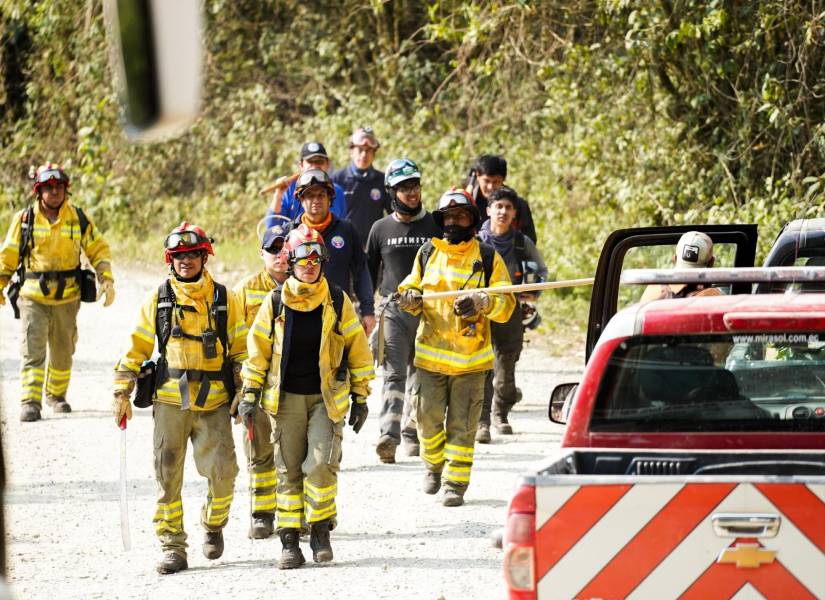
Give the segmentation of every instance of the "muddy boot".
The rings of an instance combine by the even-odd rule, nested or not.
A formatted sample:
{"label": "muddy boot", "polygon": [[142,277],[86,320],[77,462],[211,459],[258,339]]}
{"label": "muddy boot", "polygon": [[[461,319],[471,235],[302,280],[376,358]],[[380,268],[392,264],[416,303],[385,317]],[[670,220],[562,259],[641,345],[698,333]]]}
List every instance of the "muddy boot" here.
{"label": "muddy boot", "polygon": [[224,549],[224,543],[222,531],[218,531],[216,532],[206,532],[203,544],[203,553],[206,558],[212,560],[219,558],[222,556]]}
{"label": "muddy boot", "polygon": [[508,421],[508,417],[506,413],[501,413],[493,415],[493,422],[497,433],[501,435],[512,435],[513,431],[512,427]]}
{"label": "muddy boot", "polygon": [[158,564],[156,568],[157,572],[162,575],[175,573],[187,569],[188,565],[186,557],[183,555],[170,551],[165,554],[163,559]]}
{"label": "muddy boot", "polygon": [[278,531],[282,546],[282,555],[279,561],[279,569],[291,569],[299,567],[305,563],[305,559],[299,546],[299,530],[296,528],[285,528]]}
{"label": "muddy boot", "polygon": [[40,406],[34,403],[26,403],[21,406],[20,419],[21,422],[33,422],[41,419]]}
{"label": "muddy boot", "polygon": [[423,491],[427,494],[433,495],[437,493],[441,486],[441,473],[427,471],[425,474],[423,486]]}
{"label": "muddy boot", "polygon": [[491,441],[490,427],[489,424],[479,423],[475,437],[475,441],[479,443],[485,444],[489,444]]}
{"label": "muddy boot", "polygon": [[72,411],[71,406],[67,403],[63,397],[51,396],[47,395],[46,399],[48,404],[52,409],[54,413],[69,413]]}
{"label": "muddy boot", "polygon": [[330,542],[330,526],[329,519],[311,524],[310,542],[310,546],[313,552],[313,561],[317,563],[329,562],[333,560],[333,553]]}
{"label": "muddy boot", "polygon": [[420,444],[417,437],[402,435],[404,445],[404,449],[407,456],[419,456],[420,452]]}
{"label": "muddy boot", "polygon": [[252,515],[248,537],[252,539],[267,539],[272,535],[274,530],[273,525],[273,515],[269,514]]}
{"label": "muddy boot", "polygon": [[442,501],[443,506],[452,507],[460,506],[464,504],[463,496],[465,491],[449,487],[445,489]]}
{"label": "muddy boot", "polygon": [[381,463],[390,464],[395,464],[395,454],[398,443],[392,438],[385,435],[380,438],[376,448],[376,452]]}

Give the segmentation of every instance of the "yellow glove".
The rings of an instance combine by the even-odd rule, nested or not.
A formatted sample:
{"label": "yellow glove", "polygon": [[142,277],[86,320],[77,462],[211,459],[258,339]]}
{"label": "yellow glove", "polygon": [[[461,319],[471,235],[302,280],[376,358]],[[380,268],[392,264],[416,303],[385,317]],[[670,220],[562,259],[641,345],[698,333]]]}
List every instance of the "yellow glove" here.
{"label": "yellow glove", "polygon": [[124,391],[114,392],[112,406],[113,414],[115,417],[115,423],[119,426],[124,414],[129,421],[132,417],[132,408],[128,393]]}
{"label": "yellow glove", "polygon": [[97,299],[98,301],[105,293],[105,299],[103,304],[104,308],[110,306],[114,301],[115,297],[115,293],[114,286],[112,280],[108,279],[104,279],[100,285],[98,292]]}

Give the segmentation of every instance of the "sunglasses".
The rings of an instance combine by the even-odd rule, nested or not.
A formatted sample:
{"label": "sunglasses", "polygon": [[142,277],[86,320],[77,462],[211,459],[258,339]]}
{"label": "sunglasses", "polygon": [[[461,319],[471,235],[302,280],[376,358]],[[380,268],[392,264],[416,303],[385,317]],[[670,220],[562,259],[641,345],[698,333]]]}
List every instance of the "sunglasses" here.
{"label": "sunglasses", "polygon": [[415,193],[421,191],[421,186],[419,183],[411,184],[406,184],[402,183],[396,187],[396,191],[404,193]]}
{"label": "sunglasses", "polygon": [[313,256],[315,257],[301,258],[295,260],[295,265],[303,267],[312,266],[316,266],[322,264],[322,259],[318,256]]}
{"label": "sunglasses", "polygon": [[177,252],[172,255],[172,258],[179,261],[188,259],[193,260],[201,257],[203,250],[191,250],[189,251]]}
{"label": "sunglasses", "polygon": [[49,169],[51,170],[46,170],[38,174],[37,179],[37,183],[43,183],[47,182],[52,179],[53,179],[59,182],[65,182],[66,178],[62,171],[53,169]]}
{"label": "sunglasses", "polygon": [[270,254],[275,255],[279,254],[283,250],[284,242],[283,238],[279,238],[274,241],[269,247],[264,248],[264,251]]}
{"label": "sunglasses", "polygon": [[193,246],[205,240],[200,237],[197,233],[190,231],[186,231],[182,232],[176,232],[169,235],[164,242],[164,247],[171,250],[180,247]]}

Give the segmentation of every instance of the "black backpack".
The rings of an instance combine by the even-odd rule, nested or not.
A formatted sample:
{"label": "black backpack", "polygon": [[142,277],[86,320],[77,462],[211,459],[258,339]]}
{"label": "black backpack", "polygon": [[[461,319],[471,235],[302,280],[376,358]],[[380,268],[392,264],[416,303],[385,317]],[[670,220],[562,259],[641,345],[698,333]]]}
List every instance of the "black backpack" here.
{"label": "black backpack", "polygon": [[[492,274],[495,255],[495,251],[493,247],[483,242],[479,241],[482,267],[484,275],[484,287],[488,287]],[[435,248],[432,241],[427,241],[422,246],[418,256],[421,273],[423,275],[426,265]]]}

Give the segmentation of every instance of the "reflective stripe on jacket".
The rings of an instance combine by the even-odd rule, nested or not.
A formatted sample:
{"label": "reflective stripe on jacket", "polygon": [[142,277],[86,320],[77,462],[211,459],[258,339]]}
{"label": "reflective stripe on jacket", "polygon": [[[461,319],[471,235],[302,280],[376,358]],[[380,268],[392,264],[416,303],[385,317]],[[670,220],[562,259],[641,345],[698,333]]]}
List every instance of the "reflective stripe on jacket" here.
{"label": "reflective stripe on jacket", "polygon": [[[194,307],[195,311],[173,309],[173,324],[180,325],[183,333],[193,336],[201,336],[208,322],[207,304],[211,307],[214,296],[213,280],[205,269],[197,282],[185,283],[177,281],[174,277],[170,278],[177,305]],[[116,371],[130,371],[138,373],[143,362],[151,358],[156,341],[157,290],[154,290],[142,305],[137,324],[131,335],[131,348],[115,367]],[[170,336],[166,350],[166,354],[169,368],[210,371],[220,371],[223,361],[223,347],[218,337],[217,341],[217,357],[210,359],[205,358],[201,340]],[[233,294],[227,294],[227,341],[229,345],[228,359],[235,363],[246,359],[246,335],[248,330],[238,303]],[[201,384],[196,381],[189,381],[190,410],[215,410],[230,400],[221,380],[211,380],[209,393],[203,408],[196,406],[195,402]],[[181,398],[177,379],[169,378],[158,386],[156,401],[181,406]],[[114,390],[127,389],[129,380],[116,378]],[[217,326],[213,319],[213,330]]]}
{"label": "reflective stripe on jacket", "polygon": [[[471,322],[458,317],[453,310],[454,298],[424,301],[415,344],[415,366],[442,374],[455,375],[492,369],[494,356],[491,343],[490,320],[501,323],[507,322],[516,304],[514,294],[489,294],[491,301],[489,312]],[[434,247],[422,275],[420,258],[417,254],[411,273],[398,286],[399,293],[409,289],[417,289],[423,293],[484,287],[484,274],[482,268],[473,273],[473,263],[482,259],[477,239],[452,245],[441,239],[432,239]],[[496,253],[494,257],[493,268],[489,283],[490,287],[510,285],[509,273],[501,257]]]}
{"label": "reflective stripe on jacket", "polygon": [[[321,384],[321,391],[329,418],[335,422],[342,421],[349,407],[349,397],[351,393],[366,398],[370,393],[369,381],[375,377],[372,354],[369,347],[366,335],[348,296],[344,293],[339,328],[340,334],[335,331],[336,316],[326,278],[322,278],[313,294],[324,295],[320,301],[323,305],[319,365]],[[273,326],[271,291],[264,300],[247,337],[249,358],[244,362],[242,373],[245,389],[263,390],[261,404],[266,411],[274,415],[278,411],[281,381],[280,375],[284,337],[285,317],[283,311],[275,318]],[[343,381],[337,381],[336,375],[346,347],[347,351],[347,375]],[[290,306],[289,295],[282,293],[283,306]]]}
{"label": "reflective stripe on jacket", "polygon": [[277,287],[277,283],[265,269],[258,273],[247,277],[240,281],[232,290],[238,302],[248,328],[251,328],[258,311],[264,299],[270,291]]}
{"label": "reflective stripe on jacket", "polygon": [[[105,278],[112,279],[110,248],[90,218],[86,233],[81,236],[81,228],[77,211],[67,199],[61,207],[54,223],[50,223],[40,210],[38,202],[34,209],[33,247],[28,254],[25,264],[27,273],[65,271],[75,269],[80,263],[81,251],[85,254],[97,272],[100,279]],[[54,299],[58,286],[58,279],[47,279],[49,294],[45,296],[37,279],[26,279],[20,291],[21,296],[48,305],[58,305],[76,301],[80,294],[78,282],[74,276],[66,276],[62,299]],[[26,210],[16,213],[0,251],[0,289],[5,286],[18,265],[22,218]]]}

